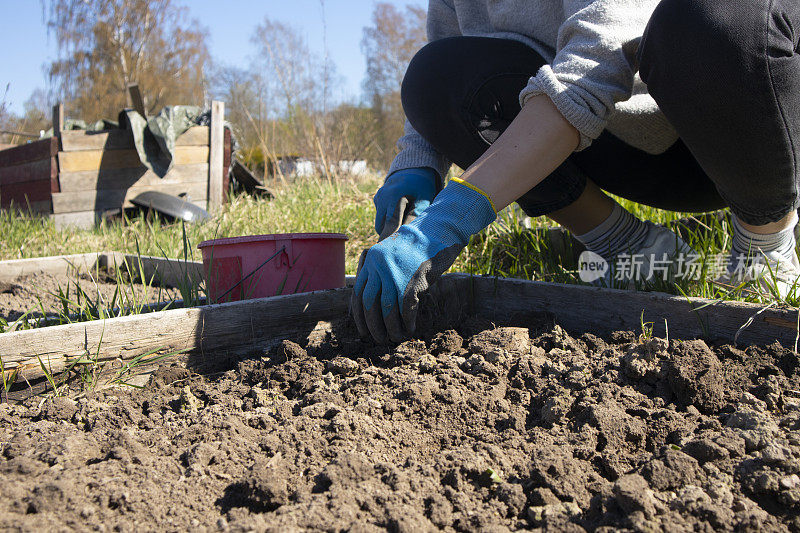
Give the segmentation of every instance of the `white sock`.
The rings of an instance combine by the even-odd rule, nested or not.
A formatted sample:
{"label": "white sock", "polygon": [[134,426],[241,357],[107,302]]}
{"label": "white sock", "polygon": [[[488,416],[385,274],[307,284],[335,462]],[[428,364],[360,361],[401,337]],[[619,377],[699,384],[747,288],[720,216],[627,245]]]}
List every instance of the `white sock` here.
{"label": "white sock", "polygon": [[793,219],[786,229],[771,234],[758,234],[744,228],[736,216],[733,216],[733,236],[732,251],[733,255],[743,255],[755,258],[768,253],[777,254],[791,261],[795,252],[796,243],[794,235],[794,228],[797,222],[797,213],[793,211]]}
{"label": "white sock", "polygon": [[622,253],[635,253],[641,246],[648,233],[648,229],[644,222],[634,216],[615,201],[614,208],[608,218],[595,228],[584,234],[574,236],[589,250],[598,254],[608,261]]}

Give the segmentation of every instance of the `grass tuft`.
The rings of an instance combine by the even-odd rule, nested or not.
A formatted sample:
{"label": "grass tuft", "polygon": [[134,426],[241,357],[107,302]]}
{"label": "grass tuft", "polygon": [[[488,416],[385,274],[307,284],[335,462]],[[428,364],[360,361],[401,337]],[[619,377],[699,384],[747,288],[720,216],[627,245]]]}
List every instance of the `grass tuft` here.
{"label": "grass tuft", "polygon": [[[378,241],[373,229],[374,209],[372,197],[382,181],[379,175],[347,181],[301,179],[275,187],[276,197],[270,200],[234,194],[222,211],[203,224],[187,225],[182,223],[168,224],[156,217],[135,218],[125,224],[104,222],[97,228],[85,231],[56,231],[49,220],[0,212],[0,260],[108,250],[195,261],[197,243],[212,238],[271,233],[316,232],[344,232],[349,238],[346,248],[346,272],[354,275],[360,251]],[[510,208],[501,212],[496,223],[474,237],[453,266],[453,270],[483,275],[580,284],[572,241],[549,230],[554,226],[547,218],[527,219],[520,210]],[[690,246],[702,254],[700,281],[679,280],[675,283],[660,281],[636,287],[645,290],[657,290],[677,295],[702,297],[715,300],[740,300],[764,305],[776,301],[795,306],[800,302],[800,292],[797,287],[784,298],[776,298],[777,290],[764,291],[750,284],[728,285],[715,282],[720,257],[726,258],[730,245],[730,216],[701,216],[660,210],[617,198],[622,205],[639,217],[677,229]],[[66,287],[60,298],[64,303],[63,315],[81,314],[87,318],[102,315],[109,302],[95,302],[75,288]],[[188,280],[186,285],[178,288],[184,301],[191,305],[200,301],[205,292],[197,280]],[[122,291],[117,297],[116,307],[142,307],[142,302]],[[0,321],[0,332],[13,326]]]}

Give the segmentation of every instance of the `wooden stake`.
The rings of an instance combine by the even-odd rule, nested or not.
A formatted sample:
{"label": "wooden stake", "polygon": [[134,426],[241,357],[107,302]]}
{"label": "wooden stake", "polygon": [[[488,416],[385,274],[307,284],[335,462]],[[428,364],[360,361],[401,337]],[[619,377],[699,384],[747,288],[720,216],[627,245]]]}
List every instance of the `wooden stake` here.
{"label": "wooden stake", "polygon": [[65,121],[63,104],[60,102],[53,106],[52,115],[52,120],[54,135],[54,137],[60,137],[60,133],[64,128],[64,121]]}
{"label": "wooden stake", "polygon": [[131,83],[127,85],[127,90],[128,104],[143,117],[146,118],[146,110],[142,96],[137,83]]}
{"label": "wooden stake", "polygon": [[208,210],[212,212],[221,208],[224,199],[223,180],[225,171],[224,167],[224,124],[225,106],[224,102],[217,101],[213,101],[211,109],[210,142],[209,169],[208,194]]}

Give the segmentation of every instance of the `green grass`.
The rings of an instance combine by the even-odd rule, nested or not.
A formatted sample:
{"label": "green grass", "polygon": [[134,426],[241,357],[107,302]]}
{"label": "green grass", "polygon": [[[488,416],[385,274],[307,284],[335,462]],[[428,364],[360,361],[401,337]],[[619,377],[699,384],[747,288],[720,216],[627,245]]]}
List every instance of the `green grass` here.
{"label": "green grass", "polygon": [[[354,272],[361,249],[374,241],[372,196],[379,181],[375,178],[355,182],[331,183],[313,180],[298,182],[290,186],[276,188],[277,196],[272,200],[256,199],[245,195],[235,196],[219,213],[206,223],[186,226],[186,236],[190,246],[188,259],[201,260],[196,245],[203,240],[241,235],[298,232],[340,232],[348,235],[347,256],[348,273]],[[184,254],[184,242],[182,225],[138,218],[125,225],[117,223],[105,223],[92,230],[68,230],[57,231],[48,219],[26,217],[7,212],[0,212],[0,259],[14,259],[109,250],[137,254],[182,258]]]}
{"label": "green grass", "polygon": [[[374,209],[371,198],[381,182],[378,176],[353,181],[332,183],[318,180],[301,180],[275,188],[277,194],[273,200],[257,199],[244,195],[235,195],[226,206],[207,223],[185,227],[181,224],[168,224],[139,217],[127,224],[105,223],[96,229],[83,231],[72,230],[56,231],[50,220],[0,213],[0,260],[107,250],[200,260],[197,243],[207,239],[240,235],[289,232],[340,232],[348,235],[346,266],[348,274],[354,274],[361,250],[377,241],[373,229]],[[580,283],[573,254],[569,249],[561,250],[553,247],[542,229],[553,226],[546,218],[535,219],[531,230],[524,227],[518,210],[503,211],[497,222],[475,237],[453,267],[455,271],[567,283]],[[760,295],[746,287],[726,288],[706,280],[698,282],[681,281],[677,286],[664,284],[639,288],[666,291],[674,294],[727,300],[734,299],[767,304],[775,299]],[[727,221],[714,219],[705,230],[702,225],[688,233],[688,243],[705,256],[701,268],[708,275],[713,257],[730,249],[730,234]],[[621,200],[625,207],[641,218],[664,224],[670,224],[690,214],[668,212]],[[792,294],[785,302],[797,306],[798,298]]]}
{"label": "green grass", "polygon": [[[61,372],[54,372],[51,367],[49,358],[45,361],[39,356],[36,356],[44,378],[49,386],[49,390],[45,390],[41,395],[48,397],[57,397],[74,391],[69,385],[76,380],[80,390],[79,396],[98,389],[116,386],[123,386],[141,389],[142,385],[135,383],[137,377],[155,364],[186,352],[182,350],[176,351],[168,351],[162,348],[153,349],[126,361],[119,359],[101,359],[100,352],[101,341],[94,354],[88,351],[82,356],[72,358],[68,362],[66,369]],[[16,378],[16,373],[10,379],[6,379],[4,372],[3,382],[6,401],[10,386]]]}

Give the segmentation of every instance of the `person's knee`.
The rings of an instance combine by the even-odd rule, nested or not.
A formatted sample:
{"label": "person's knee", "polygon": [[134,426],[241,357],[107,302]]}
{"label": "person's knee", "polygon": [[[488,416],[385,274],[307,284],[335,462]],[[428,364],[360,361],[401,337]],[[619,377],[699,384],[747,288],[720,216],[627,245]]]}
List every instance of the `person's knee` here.
{"label": "person's knee", "polygon": [[407,117],[416,129],[424,128],[424,124],[417,124],[421,120],[426,120],[437,115],[433,110],[439,110],[449,105],[452,100],[450,93],[452,88],[450,82],[454,78],[452,71],[463,56],[458,49],[458,38],[449,38],[431,42],[418,51],[409,63],[401,87],[401,101]]}

